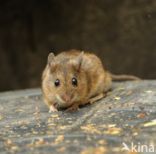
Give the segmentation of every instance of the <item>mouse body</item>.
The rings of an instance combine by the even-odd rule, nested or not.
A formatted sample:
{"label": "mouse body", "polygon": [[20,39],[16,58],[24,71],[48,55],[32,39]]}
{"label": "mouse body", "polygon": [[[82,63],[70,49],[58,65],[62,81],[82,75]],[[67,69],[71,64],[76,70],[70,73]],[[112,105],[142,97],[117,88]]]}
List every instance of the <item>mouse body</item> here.
{"label": "mouse body", "polygon": [[52,53],[49,54],[47,64],[43,72],[42,77],[42,87],[43,97],[45,102],[49,107],[50,111],[57,111],[60,109],[64,108],[68,110],[75,110],[80,106],[78,105],[83,105],[88,103],[92,103],[104,97],[105,93],[111,88],[112,81],[111,74],[106,70],[101,61],[95,54],[90,53],[78,50],[71,50],[69,51],[64,51],[56,56]]}

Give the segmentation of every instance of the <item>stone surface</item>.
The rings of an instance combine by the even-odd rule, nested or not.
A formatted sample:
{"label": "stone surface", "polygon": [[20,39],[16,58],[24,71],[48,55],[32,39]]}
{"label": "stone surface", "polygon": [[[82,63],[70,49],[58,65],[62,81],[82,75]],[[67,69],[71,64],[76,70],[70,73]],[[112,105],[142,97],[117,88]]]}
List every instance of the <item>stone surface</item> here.
{"label": "stone surface", "polygon": [[[58,153],[64,153],[68,154],[73,153],[90,154],[94,153],[103,154],[107,153],[110,154],[131,154],[126,151],[122,151],[123,143],[127,144],[130,149],[132,142],[138,146],[137,150],[140,150],[141,145],[156,146],[156,81],[135,81],[133,82],[129,82],[113,83],[112,91],[109,92],[107,97],[91,105],[87,105],[79,109],[78,111],[70,113],[64,111],[60,111],[55,113],[48,113],[48,109],[42,100],[40,89],[34,89],[1,93],[0,94],[0,153],[5,154],[10,152],[15,153],[20,153],[24,154],[29,153],[45,154]],[[144,149],[144,153],[149,153],[148,149]]]}

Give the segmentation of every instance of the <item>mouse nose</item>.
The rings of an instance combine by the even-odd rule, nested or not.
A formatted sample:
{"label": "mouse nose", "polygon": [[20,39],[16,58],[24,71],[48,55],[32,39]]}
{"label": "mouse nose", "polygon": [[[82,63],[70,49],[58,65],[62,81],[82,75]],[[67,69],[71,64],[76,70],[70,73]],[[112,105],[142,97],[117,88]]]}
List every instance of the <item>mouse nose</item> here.
{"label": "mouse nose", "polygon": [[70,102],[71,99],[69,95],[65,94],[63,96],[62,94],[62,99],[66,102]]}

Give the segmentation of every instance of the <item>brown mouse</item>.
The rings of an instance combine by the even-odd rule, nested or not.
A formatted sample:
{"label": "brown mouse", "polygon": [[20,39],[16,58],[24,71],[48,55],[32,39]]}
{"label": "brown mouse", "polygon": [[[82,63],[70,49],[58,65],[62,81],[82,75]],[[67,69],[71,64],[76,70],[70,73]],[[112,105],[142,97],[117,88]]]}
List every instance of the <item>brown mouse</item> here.
{"label": "brown mouse", "polygon": [[51,52],[48,57],[48,61],[46,67],[43,72],[42,79],[42,88],[43,96],[45,103],[49,106],[50,110],[48,111],[56,111],[62,108],[66,108],[68,110],[73,110],[78,109],[79,105],[83,105],[88,103],[92,103],[104,97],[106,93],[111,87],[112,79],[116,80],[139,79],[133,76],[119,75],[113,75],[106,70],[103,65],[100,59],[94,54],[81,51],[77,50],[71,50],[69,51],[65,51],[61,53],[56,56]]}

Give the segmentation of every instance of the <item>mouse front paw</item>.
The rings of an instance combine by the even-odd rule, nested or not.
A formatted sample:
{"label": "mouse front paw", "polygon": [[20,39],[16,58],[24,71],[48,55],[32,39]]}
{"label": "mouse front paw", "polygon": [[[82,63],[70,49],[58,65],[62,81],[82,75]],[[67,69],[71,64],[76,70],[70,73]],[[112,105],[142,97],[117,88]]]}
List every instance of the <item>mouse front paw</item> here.
{"label": "mouse front paw", "polygon": [[58,111],[52,104],[49,109],[49,113],[55,112],[59,112]]}
{"label": "mouse front paw", "polygon": [[66,109],[67,112],[73,112],[79,109],[79,106],[76,104],[73,105]]}

